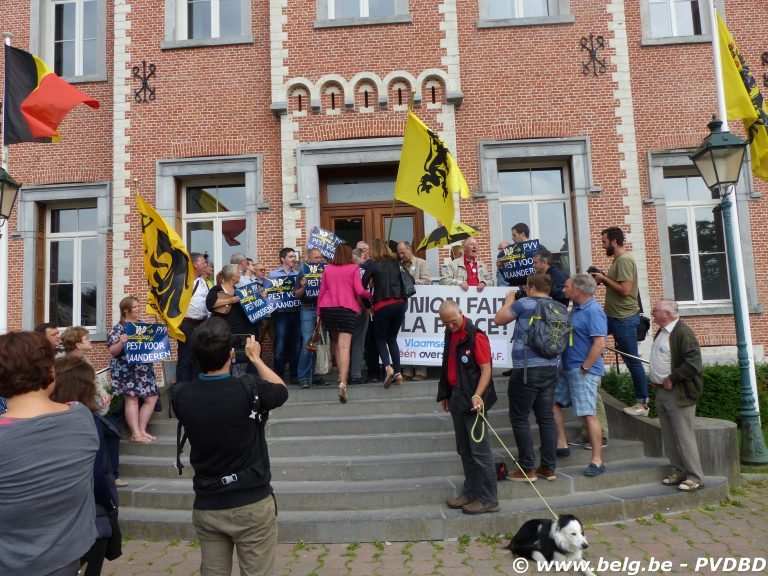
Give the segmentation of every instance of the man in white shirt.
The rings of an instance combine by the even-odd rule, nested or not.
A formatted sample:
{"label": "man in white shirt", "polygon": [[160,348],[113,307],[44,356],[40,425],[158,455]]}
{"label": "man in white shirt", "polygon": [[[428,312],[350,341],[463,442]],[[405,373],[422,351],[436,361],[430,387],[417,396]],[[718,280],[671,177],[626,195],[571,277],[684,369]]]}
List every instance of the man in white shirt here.
{"label": "man in white shirt", "polygon": [[176,382],[188,381],[196,377],[200,371],[198,363],[191,350],[190,340],[197,326],[207,319],[209,315],[206,305],[206,299],[209,289],[205,280],[202,276],[206,268],[207,263],[203,254],[194,251],[190,256],[195,274],[191,299],[179,329],[186,335],[186,342],[178,341],[178,357],[176,375]]}
{"label": "man in white shirt", "polygon": [[701,395],[703,387],[703,370],[700,346],[694,332],[679,318],[677,302],[667,299],[658,300],[651,312],[655,322],[660,328],[654,339],[650,357],[650,382],[656,389],[656,406],[661,426],[663,445],[674,471],[662,480],[663,485],[677,486],[680,491],[694,492],[703,486],[703,474],[694,429],[696,404]]}

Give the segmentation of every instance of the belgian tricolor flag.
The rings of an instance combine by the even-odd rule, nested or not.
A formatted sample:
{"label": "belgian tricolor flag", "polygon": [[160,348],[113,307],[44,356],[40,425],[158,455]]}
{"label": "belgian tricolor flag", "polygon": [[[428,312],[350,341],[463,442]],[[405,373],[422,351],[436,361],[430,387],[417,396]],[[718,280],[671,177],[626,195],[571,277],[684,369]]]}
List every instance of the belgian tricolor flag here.
{"label": "belgian tricolor flag", "polygon": [[5,45],[4,145],[25,142],[57,142],[60,138],[56,128],[73,107],[82,102],[95,109],[99,107],[99,102],[58,77],[41,59],[25,51]]}

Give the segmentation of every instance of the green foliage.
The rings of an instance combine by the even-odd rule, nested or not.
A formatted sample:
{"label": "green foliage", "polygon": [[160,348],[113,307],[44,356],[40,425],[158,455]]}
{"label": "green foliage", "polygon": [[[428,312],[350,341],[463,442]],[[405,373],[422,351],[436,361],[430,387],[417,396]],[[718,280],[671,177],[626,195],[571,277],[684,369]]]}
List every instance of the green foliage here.
{"label": "green foliage", "polygon": [[[697,405],[697,416],[715,418],[740,423],[739,411],[741,406],[740,375],[738,364],[716,364],[704,366],[704,388],[702,396]],[[629,372],[625,368],[619,374],[613,369],[606,373],[602,380],[602,389],[631,407],[635,402],[635,392]],[[768,425],[768,361],[756,365],[761,422],[764,428]],[[651,417],[656,417],[655,406],[655,388],[649,387]]]}

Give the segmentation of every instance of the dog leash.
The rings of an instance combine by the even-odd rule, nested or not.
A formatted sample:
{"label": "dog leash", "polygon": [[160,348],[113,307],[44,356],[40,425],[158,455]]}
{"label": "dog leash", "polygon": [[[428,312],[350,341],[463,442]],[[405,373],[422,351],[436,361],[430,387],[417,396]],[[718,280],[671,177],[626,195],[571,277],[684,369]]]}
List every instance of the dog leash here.
{"label": "dog leash", "polygon": [[[559,518],[558,516],[549,505],[544,497],[536,487],[534,482],[530,479],[519,463],[514,457],[485,416],[484,404],[481,410],[477,411],[477,416],[473,425],[471,434],[474,441],[479,443],[484,438],[484,429],[486,425],[496,438],[509,456],[518,468],[523,474],[530,485],[542,501],[553,517],[556,522]],[[475,428],[480,420],[482,420],[481,426],[482,430],[482,433],[479,440],[475,439]]]}

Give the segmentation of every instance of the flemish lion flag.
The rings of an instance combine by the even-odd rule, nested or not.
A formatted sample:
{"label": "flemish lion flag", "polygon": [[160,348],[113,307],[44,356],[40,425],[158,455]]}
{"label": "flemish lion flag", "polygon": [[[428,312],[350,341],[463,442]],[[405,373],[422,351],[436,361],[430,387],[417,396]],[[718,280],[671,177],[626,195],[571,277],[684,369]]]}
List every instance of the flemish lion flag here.
{"label": "flemish lion flag", "polygon": [[25,51],[5,45],[5,73],[4,112],[5,128],[3,140],[5,145],[26,142],[55,142],[59,140],[58,126],[67,114],[78,104],[83,103],[95,109],[100,107],[99,102],[58,77],[41,59]]}
{"label": "flemish lion flag", "polygon": [[462,198],[470,198],[469,188],[455,160],[439,136],[431,130],[409,109],[405,129],[404,139],[395,188],[395,198],[428,212],[449,228],[454,220],[454,193],[459,193]]}
{"label": "flemish lion flag", "polygon": [[768,108],[755,80],[724,22],[718,13],[719,46],[721,58],[723,81],[728,120],[742,119],[747,136],[751,139],[750,152],[753,176],[768,181]]}
{"label": "flemish lion flag", "polygon": [[149,287],[147,313],[158,315],[166,322],[169,334],[178,340],[185,341],[185,336],[179,328],[191,299],[194,275],[193,267],[186,248],[177,234],[153,208],[137,194],[144,253],[144,268]]}

